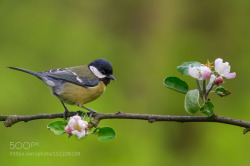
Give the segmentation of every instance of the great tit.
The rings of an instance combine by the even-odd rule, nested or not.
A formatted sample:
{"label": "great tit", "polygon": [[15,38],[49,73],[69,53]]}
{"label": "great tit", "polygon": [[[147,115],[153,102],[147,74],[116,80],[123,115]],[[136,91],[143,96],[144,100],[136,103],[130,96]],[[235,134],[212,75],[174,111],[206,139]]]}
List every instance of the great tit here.
{"label": "great tit", "polygon": [[72,105],[76,105],[90,111],[90,121],[94,110],[88,108],[83,106],[83,105],[92,101],[96,99],[103,94],[107,86],[110,82],[110,80],[115,80],[111,63],[104,59],[97,59],[88,65],[80,66],[50,70],[42,72],[36,72],[20,68],[14,67],[7,67],[12,69],[22,71],[35,76],[42,80],[51,90],[54,95],[59,98],[65,110],[64,114],[64,118],[67,119],[68,110],[64,103]]}

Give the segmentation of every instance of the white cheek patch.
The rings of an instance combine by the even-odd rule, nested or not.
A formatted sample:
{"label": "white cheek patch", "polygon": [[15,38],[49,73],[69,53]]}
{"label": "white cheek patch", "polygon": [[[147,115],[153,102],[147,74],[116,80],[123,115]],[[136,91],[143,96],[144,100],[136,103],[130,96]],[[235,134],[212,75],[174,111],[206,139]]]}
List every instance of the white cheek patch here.
{"label": "white cheek patch", "polygon": [[103,78],[107,77],[103,74],[96,68],[92,66],[89,67],[90,69],[93,73],[93,74],[99,78]]}

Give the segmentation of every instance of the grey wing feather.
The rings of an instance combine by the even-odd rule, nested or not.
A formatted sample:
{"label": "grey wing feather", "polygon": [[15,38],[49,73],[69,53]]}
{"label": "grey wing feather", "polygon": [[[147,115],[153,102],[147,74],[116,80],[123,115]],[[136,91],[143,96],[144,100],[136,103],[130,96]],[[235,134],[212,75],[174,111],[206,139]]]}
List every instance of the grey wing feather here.
{"label": "grey wing feather", "polygon": [[42,72],[42,73],[47,75],[53,78],[66,81],[77,85],[88,87],[93,87],[98,85],[99,84],[99,80],[93,80],[93,81],[86,78],[80,77],[76,75],[75,75],[71,72],[65,71],[67,70],[63,70],[59,71],[61,70],[53,71],[52,70],[50,71]]}

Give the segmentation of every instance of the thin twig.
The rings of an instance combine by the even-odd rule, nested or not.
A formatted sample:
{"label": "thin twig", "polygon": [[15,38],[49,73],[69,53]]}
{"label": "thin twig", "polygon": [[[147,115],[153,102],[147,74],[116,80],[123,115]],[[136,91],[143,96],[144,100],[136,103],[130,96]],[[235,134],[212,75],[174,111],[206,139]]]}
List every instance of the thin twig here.
{"label": "thin twig", "polygon": [[[92,124],[96,127],[97,127],[100,121],[106,119],[129,119],[146,120],[151,123],[153,122],[160,121],[164,121],[185,122],[214,122],[228,124],[246,128],[243,133],[247,133],[250,129],[250,122],[226,117],[219,116],[214,114],[212,117],[202,116],[182,116],[164,115],[142,114],[125,113],[121,112],[116,112],[118,113],[94,113],[93,115],[94,121],[93,119]],[[13,115],[0,115],[0,121],[4,121],[4,126],[9,127],[18,122],[22,121],[27,122],[32,120],[43,119],[48,119],[63,118],[63,113],[58,113],[54,114],[40,114],[27,116]],[[84,112],[79,111],[75,112],[69,112],[66,117],[70,117],[78,114],[80,115]]]}
{"label": "thin twig", "polygon": [[199,92],[200,96],[202,96],[202,93],[201,89],[200,82],[197,78],[196,81],[197,88]]}
{"label": "thin twig", "polygon": [[215,85],[214,83],[213,83],[210,88],[210,89],[206,92],[205,97],[207,101],[208,96],[211,92],[211,91]]}
{"label": "thin twig", "polygon": [[206,80],[207,79],[203,80],[203,96],[205,96],[206,92]]}

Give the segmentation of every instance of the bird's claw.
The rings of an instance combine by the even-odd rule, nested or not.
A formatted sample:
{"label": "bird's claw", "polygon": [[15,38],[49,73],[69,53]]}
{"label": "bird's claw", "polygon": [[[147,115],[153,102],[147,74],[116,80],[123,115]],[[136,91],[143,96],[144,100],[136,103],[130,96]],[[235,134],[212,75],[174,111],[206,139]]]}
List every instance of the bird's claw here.
{"label": "bird's claw", "polygon": [[65,112],[63,113],[63,117],[66,121],[67,120],[67,116],[69,111],[65,109]]}

